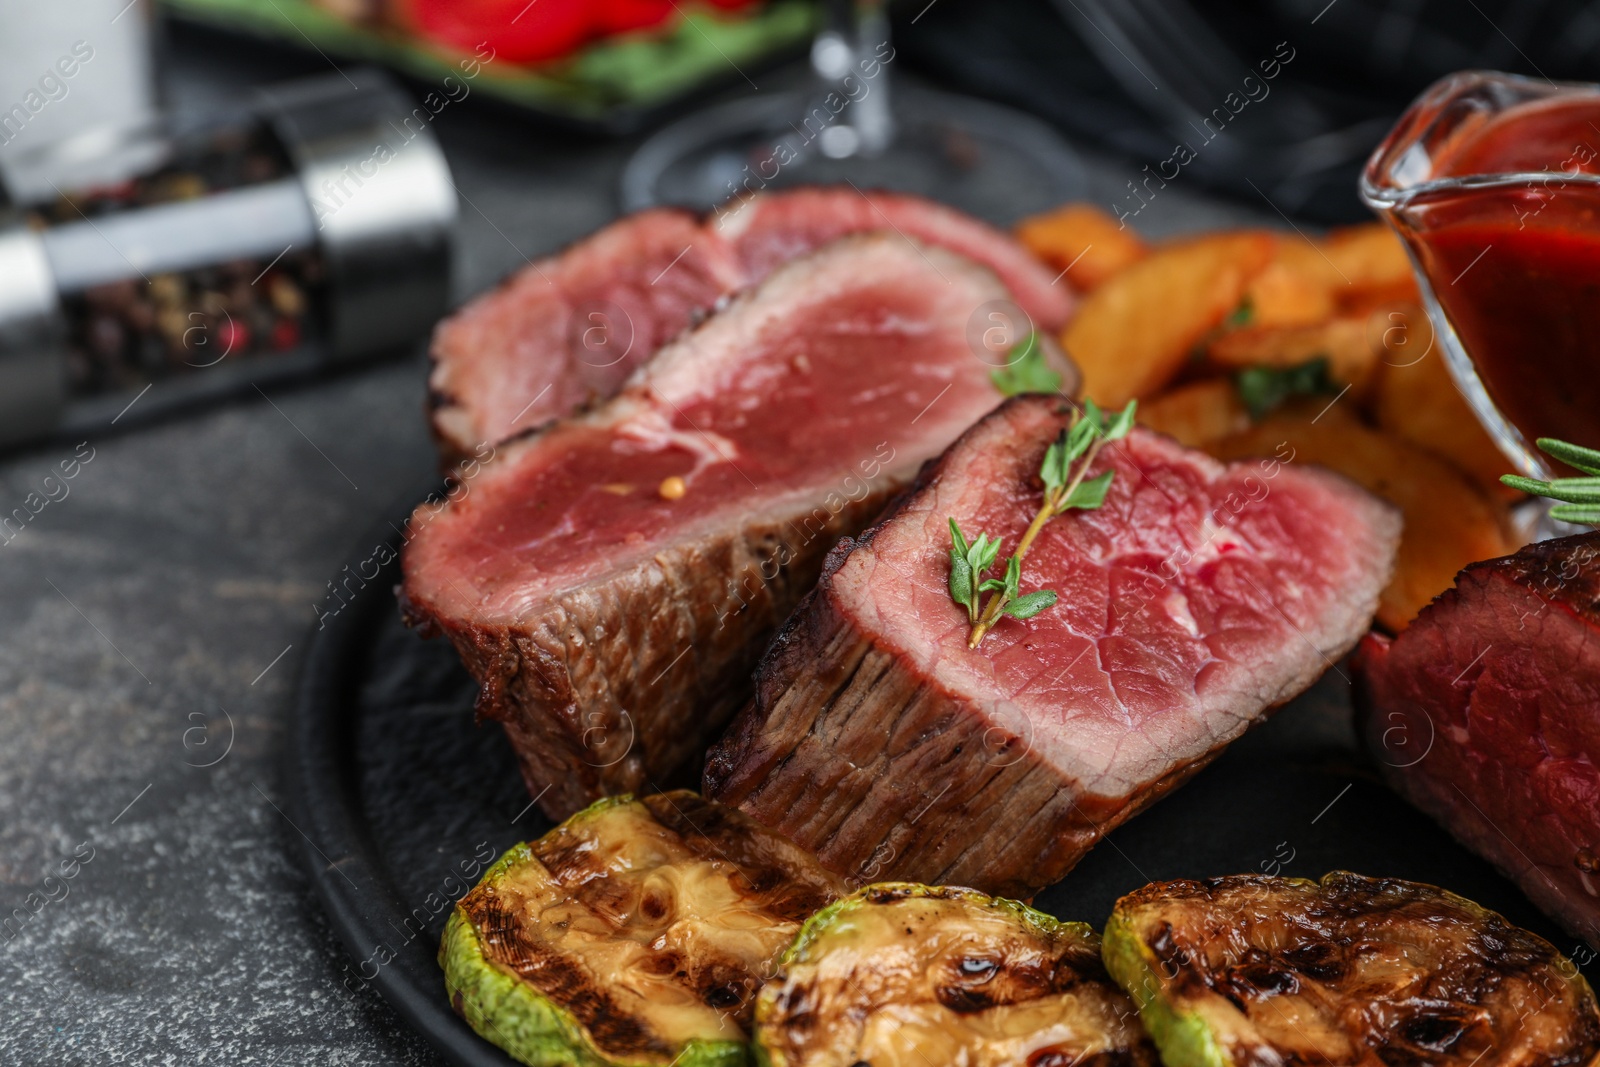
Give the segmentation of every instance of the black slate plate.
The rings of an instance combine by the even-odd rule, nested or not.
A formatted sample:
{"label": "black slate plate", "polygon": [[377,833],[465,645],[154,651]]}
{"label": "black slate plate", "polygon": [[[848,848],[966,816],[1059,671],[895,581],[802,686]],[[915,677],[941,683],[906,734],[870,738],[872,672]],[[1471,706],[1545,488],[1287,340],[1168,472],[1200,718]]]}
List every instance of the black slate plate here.
{"label": "black slate plate", "polygon": [[[531,804],[499,726],[475,726],[471,710],[475,687],[444,640],[423,641],[401,624],[393,591],[399,564],[378,562],[397,551],[407,506],[365,539],[335,579],[355,591],[345,602],[329,599],[303,669],[290,745],[292,818],[306,840],[305,856],[317,892],[353,959],[338,977],[354,992],[373,986],[454,1064],[506,1066],[514,1061],[467,1029],[448,1004],[435,954],[450,904],[469,889],[488,862],[514,843],[542,834],[551,825]],[[1517,889],[1381,784],[1374,762],[1355,745],[1345,665],[1339,666],[1173,795],[1109,836],[1064,881],[1041,894],[1035,904],[1054,915],[1102,925],[1116,898],[1152,880],[1252,872],[1314,877],[1336,868],[1435,883],[1503,913],[1581,959],[1593,956],[1532,908]],[[1583,968],[1593,983],[1600,967]]]}

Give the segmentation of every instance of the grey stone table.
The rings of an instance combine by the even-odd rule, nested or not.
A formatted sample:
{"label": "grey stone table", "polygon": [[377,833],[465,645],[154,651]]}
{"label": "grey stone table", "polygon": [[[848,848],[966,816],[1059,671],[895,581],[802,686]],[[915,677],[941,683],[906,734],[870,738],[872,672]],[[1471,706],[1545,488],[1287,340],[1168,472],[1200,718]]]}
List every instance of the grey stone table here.
{"label": "grey stone table", "polygon": [[[347,957],[320,914],[300,865],[301,844],[283,808],[282,749],[293,688],[322,590],[359,535],[433,467],[422,415],[424,364],[421,355],[128,434],[89,437],[68,497],[51,503],[0,555],[0,918],[47,900],[20,928],[0,933],[0,1065],[157,1064],[434,1064],[438,1058],[369,991],[353,996],[338,981]],[[500,111],[469,101],[440,115],[436,125],[463,195],[456,294],[466,297],[533,257],[583,235],[615,214],[615,176],[631,145],[555,139]],[[204,108],[262,82],[326,69],[324,61],[216,38],[177,34],[163,72],[175,107]],[[1150,232],[1214,225],[1246,216],[1175,187],[1139,221]],[[69,443],[0,461],[0,512],[9,512],[75,449]],[[1138,167],[1101,160],[1091,166],[1097,197],[1109,204]]]}

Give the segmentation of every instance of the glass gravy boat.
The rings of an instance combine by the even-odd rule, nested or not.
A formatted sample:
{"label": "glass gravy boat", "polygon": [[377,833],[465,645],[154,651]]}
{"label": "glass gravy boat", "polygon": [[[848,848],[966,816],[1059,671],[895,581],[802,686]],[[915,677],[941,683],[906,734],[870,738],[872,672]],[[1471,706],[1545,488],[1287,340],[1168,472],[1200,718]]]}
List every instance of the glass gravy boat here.
{"label": "glass gravy boat", "polygon": [[1462,72],[1438,81],[1414,102],[1363,168],[1360,196],[1395,229],[1409,250],[1429,315],[1456,383],[1500,447],[1525,475],[1540,478],[1571,474],[1533,448],[1536,437],[1554,437],[1593,447],[1600,446],[1600,85],[1550,82],[1491,72]]}

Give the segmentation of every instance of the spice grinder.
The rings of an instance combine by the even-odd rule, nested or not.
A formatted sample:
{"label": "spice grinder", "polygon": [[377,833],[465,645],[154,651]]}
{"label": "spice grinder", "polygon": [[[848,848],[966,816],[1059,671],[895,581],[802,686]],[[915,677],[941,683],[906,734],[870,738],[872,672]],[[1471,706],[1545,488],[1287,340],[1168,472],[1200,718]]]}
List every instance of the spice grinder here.
{"label": "spice grinder", "polygon": [[12,445],[64,431],[78,433],[248,388],[394,350],[423,335],[448,306],[451,238],[457,207],[453,181],[430,127],[431,116],[382,72],[358,69],[262,89],[249,105],[178,129],[169,121],[53,142],[46,158],[26,158],[6,174],[27,176],[26,187],[6,189],[11,205],[0,233],[0,445]]}

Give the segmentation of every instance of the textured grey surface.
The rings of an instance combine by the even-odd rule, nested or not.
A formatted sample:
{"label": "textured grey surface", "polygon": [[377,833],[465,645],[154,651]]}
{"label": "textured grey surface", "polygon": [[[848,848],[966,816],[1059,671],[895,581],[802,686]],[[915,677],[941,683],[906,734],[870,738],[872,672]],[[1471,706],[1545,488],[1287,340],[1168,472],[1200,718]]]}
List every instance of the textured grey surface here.
{"label": "textured grey surface", "polygon": [[[282,738],[316,600],[358,537],[433,466],[424,420],[421,355],[325,382],[126,435],[90,438],[93,459],[0,555],[0,918],[53,895],[11,938],[0,932],[0,1064],[425,1064],[438,1060],[370,991],[353,996],[339,983],[348,959],[320,915],[301,870],[298,834],[282,813]],[[561,142],[471,100],[440,115],[437,126],[463,197],[457,292],[476,293],[522,262],[591,230],[612,216],[615,177],[628,145]],[[256,83],[326,69],[320,59],[181,33],[171,43],[163,73],[177,107],[204,107]],[[0,512],[10,513],[72,449],[65,445],[0,461]],[[1216,224],[1241,213],[1198,202],[1176,187],[1139,220],[1151,232]],[[1094,167],[1101,200],[1108,203],[1137,168],[1101,162]],[[60,877],[76,848],[81,861],[70,879]]]}

